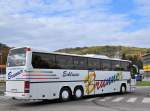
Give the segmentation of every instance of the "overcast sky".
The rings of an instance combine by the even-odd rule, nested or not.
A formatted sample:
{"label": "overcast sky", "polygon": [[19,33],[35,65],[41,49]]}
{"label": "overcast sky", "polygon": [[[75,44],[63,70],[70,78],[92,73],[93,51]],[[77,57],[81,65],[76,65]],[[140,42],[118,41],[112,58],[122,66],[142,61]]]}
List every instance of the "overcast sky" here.
{"label": "overcast sky", "polygon": [[132,46],[145,47],[150,48],[150,0],[0,0],[0,42],[4,43],[10,46],[20,47],[23,46],[30,46],[30,47],[52,51],[63,48],[78,47],[88,46],[105,45],[119,45]]}

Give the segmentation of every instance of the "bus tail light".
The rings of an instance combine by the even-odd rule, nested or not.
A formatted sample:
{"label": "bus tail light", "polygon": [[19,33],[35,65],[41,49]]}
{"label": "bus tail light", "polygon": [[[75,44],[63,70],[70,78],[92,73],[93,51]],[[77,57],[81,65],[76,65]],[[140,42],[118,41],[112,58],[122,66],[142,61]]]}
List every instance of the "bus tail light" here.
{"label": "bus tail light", "polygon": [[29,93],[30,91],[30,82],[29,81],[25,81],[24,84],[24,93]]}
{"label": "bus tail light", "polygon": [[26,53],[27,51],[31,51],[31,48],[25,48]]}

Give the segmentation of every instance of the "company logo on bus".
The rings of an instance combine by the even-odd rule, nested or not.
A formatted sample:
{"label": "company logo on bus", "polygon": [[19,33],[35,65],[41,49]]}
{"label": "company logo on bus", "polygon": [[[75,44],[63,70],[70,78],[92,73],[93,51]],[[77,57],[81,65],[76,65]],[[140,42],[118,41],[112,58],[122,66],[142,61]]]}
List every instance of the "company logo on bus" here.
{"label": "company logo on bus", "polygon": [[64,71],[63,73],[63,77],[66,77],[69,76],[67,77],[72,76],[74,77],[75,76],[79,76],[79,73],[75,73],[68,71]]}
{"label": "company logo on bus", "polygon": [[19,71],[13,74],[11,71],[8,73],[8,79],[11,79],[19,75],[24,71],[22,70]]}
{"label": "company logo on bus", "polygon": [[93,72],[89,72],[87,76],[86,75],[84,83],[85,85],[85,92],[88,94],[92,94],[90,93],[94,92],[95,88],[95,82],[96,74],[94,70]]}
{"label": "company logo on bus", "polygon": [[104,80],[98,81],[96,81],[96,85],[95,83],[96,86],[96,89],[99,90],[100,88],[104,88],[105,86],[110,85],[115,82],[123,79],[122,72],[120,72],[115,75],[108,78]]}
{"label": "company logo on bus", "polygon": [[85,87],[85,91],[88,95],[92,93],[92,91],[93,93],[95,89],[98,90],[107,86],[110,85],[115,82],[123,79],[122,72],[120,72],[103,80],[99,80],[95,81],[96,76],[96,72],[94,70],[93,72],[89,72],[87,76],[85,78],[85,83],[84,81]]}

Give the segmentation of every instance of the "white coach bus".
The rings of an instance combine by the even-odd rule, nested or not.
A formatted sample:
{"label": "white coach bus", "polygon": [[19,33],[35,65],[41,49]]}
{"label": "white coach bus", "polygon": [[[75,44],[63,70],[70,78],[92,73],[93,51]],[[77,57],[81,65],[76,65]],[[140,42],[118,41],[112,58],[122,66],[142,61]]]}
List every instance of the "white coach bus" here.
{"label": "white coach bus", "polygon": [[73,97],[76,99],[82,98],[83,96],[100,94],[118,92],[124,93],[126,92],[130,92],[132,87],[131,74],[130,68],[131,66],[131,62],[127,60],[115,59],[109,58],[107,57],[82,55],[69,54],[57,53],[52,53],[41,51],[35,50],[31,48],[14,48],[16,49],[11,49],[8,56],[6,74],[6,90],[5,95],[16,99],[37,100],[59,99],[63,101],[67,101]]}

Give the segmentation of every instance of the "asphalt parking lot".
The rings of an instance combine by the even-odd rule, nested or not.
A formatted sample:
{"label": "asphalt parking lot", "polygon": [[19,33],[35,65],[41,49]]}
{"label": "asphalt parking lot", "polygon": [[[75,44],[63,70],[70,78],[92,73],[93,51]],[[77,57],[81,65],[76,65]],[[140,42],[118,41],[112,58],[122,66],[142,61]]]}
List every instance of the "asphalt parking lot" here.
{"label": "asphalt parking lot", "polygon": [[12,99],[5,97],[1,95],[0,98],[0,111],[41,111],[84,111],[101,111],[99,110],[106,111],[145,111],[149,111],[150,109],[150,87],[139,87],[137,88],[136,88],[135,92],[129,93],[123,95],[119,94],[108,94],[91,97],[86,97],[80,100],[72,101],[74,100],[67,102],[62,102],[62,103],[57,100],[45,101],[30,101],[32,102],[26,101],[12,100]]}

